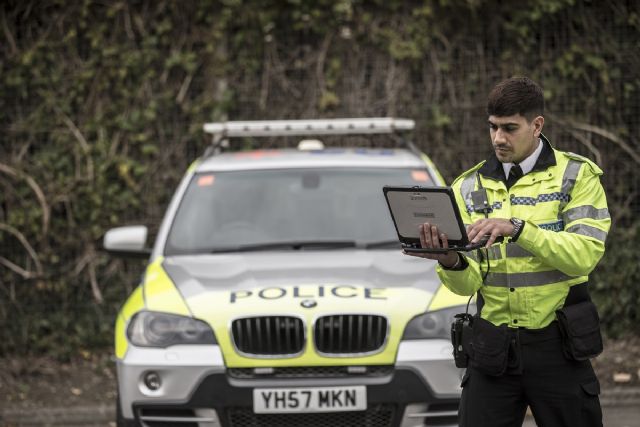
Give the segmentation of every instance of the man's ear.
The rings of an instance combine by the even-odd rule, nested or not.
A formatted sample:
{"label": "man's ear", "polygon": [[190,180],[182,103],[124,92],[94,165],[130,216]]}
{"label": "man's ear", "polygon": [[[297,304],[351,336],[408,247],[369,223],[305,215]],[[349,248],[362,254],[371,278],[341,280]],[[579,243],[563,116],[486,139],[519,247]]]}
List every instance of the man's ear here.
{"label": "man's ear", "polygon": [[534,137],[539,138],[543,128],[544,124],[544,117],[542,116],[538,116],[534,118],[532,123],[534,127]]}

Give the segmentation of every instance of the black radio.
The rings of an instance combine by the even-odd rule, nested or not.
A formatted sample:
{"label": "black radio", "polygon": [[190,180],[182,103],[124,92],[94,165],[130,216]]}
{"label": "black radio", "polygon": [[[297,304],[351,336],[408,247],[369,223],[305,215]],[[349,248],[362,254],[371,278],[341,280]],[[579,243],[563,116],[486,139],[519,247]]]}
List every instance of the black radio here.
{"label": "black radio", "polygon": [[451,326],[451,339],[453,347],[453,354],[456,367],[461,368],[467,368],[469,361],[469,355],[472,338],[473,316],[467,313],[460,313],[455,315],[455,319]]}

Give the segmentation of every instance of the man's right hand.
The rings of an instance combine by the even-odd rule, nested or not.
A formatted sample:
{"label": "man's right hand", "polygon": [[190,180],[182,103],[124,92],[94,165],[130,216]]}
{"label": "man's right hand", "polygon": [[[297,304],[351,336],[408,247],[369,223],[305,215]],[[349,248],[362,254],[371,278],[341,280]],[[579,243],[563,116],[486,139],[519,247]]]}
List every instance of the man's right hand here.
{"label": "man's right hand", "polygon": [[[419,226],[419,233],[421,245],[422,248],[429,248],[444,249],[448,248],[448,239],[445,233],[440,233],[437,227],[428,223],[424,223]],[[452,250],[445,253],[414,253],[404,252],[405,254],[413,256],[436,260],[445,267],[450,268],[454,266],[458,261],[458,254]]]}

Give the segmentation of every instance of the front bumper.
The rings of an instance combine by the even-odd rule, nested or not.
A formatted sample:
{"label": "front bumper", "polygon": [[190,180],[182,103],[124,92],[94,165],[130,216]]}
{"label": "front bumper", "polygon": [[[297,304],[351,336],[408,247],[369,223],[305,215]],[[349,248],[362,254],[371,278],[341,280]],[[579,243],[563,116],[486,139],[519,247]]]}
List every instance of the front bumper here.
{"label": "front bumper", "polygon": [[[314,372],[281,377],[265,375],[233,375],[225,367],[218,346],[178,346],[167,349],[146,349],[131,347],[124,359],[118,362],[119,389],[123,418],[136,419],[140,425],[151,427],[182,425],[191,427],[300,426],[321,426],[362,425],[379,427],[456,426],[460,389],[461,371],[456,368],[451,357],[451,344],[444,340],[423,340],[401,342],[395,365],[386,369],[378,369],[359,374],[316,376]],[[257,387],[266,388],[289,387],[327,387],[364,384],[367,391],[367,410],[350,412],[279,414],[253,414],[253,389]],[[144,375],[152,370],[161,378],[161,386],[152,392],[144,383]]]}

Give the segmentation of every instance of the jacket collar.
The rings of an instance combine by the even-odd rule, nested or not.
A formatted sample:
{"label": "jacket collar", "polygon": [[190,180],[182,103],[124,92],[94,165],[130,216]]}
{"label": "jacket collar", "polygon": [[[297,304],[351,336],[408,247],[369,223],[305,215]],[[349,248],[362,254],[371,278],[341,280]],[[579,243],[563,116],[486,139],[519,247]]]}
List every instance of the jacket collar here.
{"label": "jacket collar", "polygon": [[[542,133],[540,139],[543,145],[542,150],[531,172],[544,170],[557,164],[553,150],[549,141]],[[478,171],[482,175],[500,181],[505,181],[504,171],[501,163],[497,158],[494,151],[492,154]]]}

